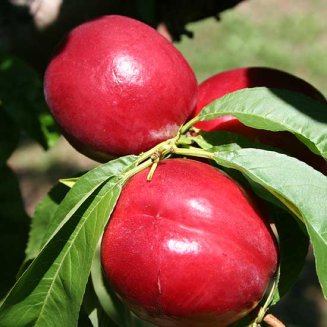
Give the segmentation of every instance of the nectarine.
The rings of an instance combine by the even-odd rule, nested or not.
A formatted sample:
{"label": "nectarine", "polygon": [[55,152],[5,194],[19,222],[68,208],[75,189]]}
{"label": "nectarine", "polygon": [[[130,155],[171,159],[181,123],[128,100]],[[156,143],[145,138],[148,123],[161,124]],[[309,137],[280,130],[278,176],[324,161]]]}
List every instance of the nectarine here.
{"label": "nectarine", "polygon": [[167,139],[175,136],[179,128],[190,116],[196,105],[197,85],[194,73],[180,52],[154,29],[136,20],[122,16],[113,15],[99,18],[81,25],[72,30],[63,42],[47,68],[45,75],[45,96],[52,113],[68,140],[79,150],[89,156],[102,161],[114,156],[140,153]]}
{"label": "nectarine", "polygon": [[187,159],[168,159],[160,162],[151,181],[147,181],[148,168],[131,178],[124,188],[103,237],[101,249],[102,263],[105,275],[117,293],[137,315],[160,326],[185,327],[225,326],[243,317],[258,304],[276,270],[278,258],[276,243],[267,221],[250,196],[242,187],[225,174],[207,164]]}

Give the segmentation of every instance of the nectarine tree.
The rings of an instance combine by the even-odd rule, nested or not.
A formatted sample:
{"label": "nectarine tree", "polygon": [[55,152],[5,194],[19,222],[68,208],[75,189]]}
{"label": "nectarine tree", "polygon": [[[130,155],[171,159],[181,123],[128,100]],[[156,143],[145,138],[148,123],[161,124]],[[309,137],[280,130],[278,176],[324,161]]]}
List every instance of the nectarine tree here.
{"label": "nectarine tree", "polygon": [[[197,85],[193,71],[180,53],[154,30],[134,20],[119,16],[106,16],[84,24],[73,30],[63,42],[49,65],[45,77],[45,93],[50,109],[65,135],[74,146],[87,155],[103,160],[112,156],[118,157],[94,168],[81,176],[63,180],[40,202],[32,221],[25,262],[20,271],[17,282],[3,300],[0,307],[0,326],[13,327],[37,326],[148,326],[152,324],[169,327],[244,326],[260,326],[270,308],[286,294],[296,279],[305,261],[309,240],[313,247],[317,273],[323,293],[327,295],[326,237],[327,177],[306,163],[303,156],[294,157],[253,142],[227,141],[211,131],[206,136],[195,127],[198,123],[228,116],[238,126],[246,126],[256,134],[264,131],[277,135],[291,133],[303,147],[325,162],[327,155],[326,101],[303,81],[304,89],[275,88],[264,80],[264,84],[231,92],[219,98],[214,85],[214,98],[210,98],[199,113],[187,122],[197,102]],[[310,88],[313,97],[302,95]],[[236,84],[234,77],[227,83]]]}

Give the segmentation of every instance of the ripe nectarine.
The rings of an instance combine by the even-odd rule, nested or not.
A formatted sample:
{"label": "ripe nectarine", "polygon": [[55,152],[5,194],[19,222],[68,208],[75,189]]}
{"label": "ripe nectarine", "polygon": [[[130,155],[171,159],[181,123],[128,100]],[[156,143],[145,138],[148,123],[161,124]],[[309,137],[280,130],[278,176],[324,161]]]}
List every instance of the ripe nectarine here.
{"label": "ripe nectarine", "polygon": [[81,25],[72,30],[63,42],[47,68],[45,75],[45,96],[52,113],[65,135],[72,145],[85,154],[101,161],[113,156],[132,154],[138,154],[167,139],[175,136],[179,128],[190,116],[196,105],[197,85],[194,73],[180,52],[154,29],[138,21],[127,17],[113,15],[99,18]]}
{"label": "ripe nectarine", "polygon": [[243,317],[258,304],[275,272],[278,259],[276,243],[267,221],[259,210],[254,201],[238,184],[225,174],[207,164],[187,159],[168,159],[160,162],[151,181],[147,181],[148,169],[132,177],[123,190],[103,237],[101,249],[102,265],[106,276],[114,289],[137,315],[160,326],[185,327],[225,326]]}

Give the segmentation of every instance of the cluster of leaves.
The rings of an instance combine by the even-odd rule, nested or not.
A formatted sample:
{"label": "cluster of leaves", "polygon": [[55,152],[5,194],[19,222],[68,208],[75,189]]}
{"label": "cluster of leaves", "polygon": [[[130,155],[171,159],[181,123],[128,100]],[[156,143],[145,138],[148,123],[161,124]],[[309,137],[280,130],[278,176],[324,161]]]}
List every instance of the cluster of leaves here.
{"label": "cluster of leaves", "polygon": [[[80,177],[55,186],[38,206],[32,221],[24,265],[21,269],[21,274],[16,283],[4,299],[0,308],[0,325],[9,327],[54,325],[67,326],[150,326],[136,318],[113,293],[103,279],[99,257],[99,245],[103,231],[123,187],[133,173],[151,164],[151,160],[141,155],[123,157],[99,166]],[[183,128],[174,150],[174,155],[191,156],[202,156],[213,159],[212,163],[226,170],[241,182],[251,186],[255,193],[266,201],[276,224],[280,248],[280,270],[270,295],[262,304],[265,308],[278,302],[294,283],[305,261],[309,240],[313,243],[317,272],[323,292],[327,297],[327,267],[326,263],[327,243],[327,203],[325,199],[327,192],[327,177],[306,164],[296,159],[227,133],[201,133],[194,137],[185,133],[192,124],[188,123]],[[276,131],[287,131],[294,134],[316,154],[327,159],[327,142],[326,105],[292,92],[262,88],[254,88],[234,92],[208,105],[193,122],[211,119],[223,115],[232,114],[245,124],[254,128]],[[245,320],[236,326],[243,326],[249,322]],[[310,112],[309,117],[302,112]],[[168,158],[172,153],[164,153]]]}

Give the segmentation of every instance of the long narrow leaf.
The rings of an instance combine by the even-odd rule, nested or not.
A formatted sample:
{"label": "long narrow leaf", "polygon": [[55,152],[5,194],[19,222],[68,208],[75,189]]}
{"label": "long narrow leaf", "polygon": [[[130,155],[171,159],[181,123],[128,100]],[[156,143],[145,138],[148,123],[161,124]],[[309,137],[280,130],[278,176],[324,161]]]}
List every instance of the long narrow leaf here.
{"label": "long narrow leaf", "polygon": [[204,108],[198,116],[200,120],[210,120],[221,116],[230,115],[234,116],[247,126],[259,129],[263,129],[273,131],[287,131],[293,133],[315,153],[327,158],[327,104],[322,103],[305,96],[301,94],[285,90],[269,89],[262,87],[245,89],[231,93],[213,102]]}
{"label": "long narrow leaf", "polygon": [[[78,207],[69,205],[68,199],[61,204],[66,206],[66,215],[61,205],[58,209],[65,218],[37,257],[19,279],[4,301],[0,309],[0,326],[12,327],[35,326],[65,326],[69,327],[76,326],[79,312],[90,271],[93,258],[97,245],[113,208],[120,193],[124,181],[121,177],[123,173],[131,168],[130,161],[124,164],[120,161],[120,168],[116,170],[117,175],[112,177],[92,192]],[[75,200],[76,196],[72,196],[71,201]]]}
{"label": "long narrow leaf", "polygon": [[[29,240],[26,252],[26,260],[34,259],[43,247],[51,238],[69,219],[78,209],[85,200],[105,181],[118,174],[123,170],[132,168],[138,157],[136,156],[127,156],[112,161],[97,167],[80,177],[59,206],[53,199],[54,195],[50,192],[38,206],[32,221]],[[48,211],[52,209],[52,213]]]}
{"label": "long narrow leaf", "polygon": [[83,205],[60,230],[44,249],[18,281],[3,303],[0,314],[0,326],[32,326],[54,326],[54,320],[58,326],[76,326],[79,311],[90,270],[95,249],[104,227],[120,191],[120,185],[116,180],[107,183],[92,199],[88,199]]}

